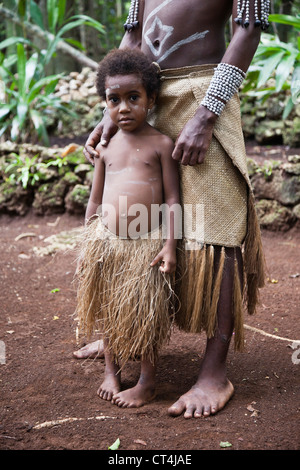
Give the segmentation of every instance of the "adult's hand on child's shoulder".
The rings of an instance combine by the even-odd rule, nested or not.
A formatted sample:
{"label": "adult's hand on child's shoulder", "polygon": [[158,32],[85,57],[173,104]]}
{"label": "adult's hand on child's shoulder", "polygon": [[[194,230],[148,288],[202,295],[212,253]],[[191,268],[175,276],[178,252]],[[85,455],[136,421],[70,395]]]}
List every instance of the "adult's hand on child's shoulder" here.
{"label": "adult's hand on child's shoulder", "polygon": [[94,164],[94,159],[99,157],[99,153],[95,150],[99,142],[104,146],[107,146],[112,136],[116,133],[118,129],[116,125],[112,122],[108,114],[106,113],[101,121],[90,134],[85,144],[83,152],[86,158],[90,163]]}

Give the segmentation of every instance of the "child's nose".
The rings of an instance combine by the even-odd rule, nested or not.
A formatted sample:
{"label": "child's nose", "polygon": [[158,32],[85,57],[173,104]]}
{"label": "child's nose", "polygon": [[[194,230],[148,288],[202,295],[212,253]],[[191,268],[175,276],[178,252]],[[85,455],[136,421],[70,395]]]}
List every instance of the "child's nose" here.
{"label": "child's nose", "polygon": [[130,110],[129,105],[127,101],[128,100],[124,100],[122,101],[121,101],[119,110],[121,111],[119,112],[125,112]]}

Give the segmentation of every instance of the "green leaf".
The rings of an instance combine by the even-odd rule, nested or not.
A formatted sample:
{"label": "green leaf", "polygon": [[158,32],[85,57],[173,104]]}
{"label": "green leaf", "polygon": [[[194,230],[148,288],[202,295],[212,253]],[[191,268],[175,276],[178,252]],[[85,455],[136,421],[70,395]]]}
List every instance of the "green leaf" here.
{"label": "green leaf", "polygon": [[46,77],[42,78],[35,83],[31,88],[31,89],[27,98],[28,103],[30,103],[38,94],[43,87],[46,87],[54,83],[56,84],[58,80],[62,77],[62,74],[55,74],[57,75],[53,75]]}
{"label": "green leaf", "polygon": [[226,441],[221,441],[220,443],[220,447],[225,448],[231,447],[232,445],[230,442]]}
{"label": "green leaf", "polygon": [[17,106],[17,113],[19,121],[19,125],[21,129],[22,128],[26,118],[28,111],[28,107],[27,103],[20,100],[20,101]]}
{"label": "green leaf", "polygon": [[18,58],[17,62],[18,78],[18,86],[19,94],[23,97],[25,97],[25,91],[26,93],[25,86],[25,78],[26,58],[24,46],[21,42],[17,46],[17,54]]}
{"label": "green leaf", "polygon": [[28,0],[18,0],[18,13],[23,19],[26,13],[26,1]]}
{"label": "green leaf", "polygon": [[62,26],[61,25],[63,22],[65,14],[66,8],[66,0],[59,0],[58,5],[58,26]]}
{"label": "green leaf", "polygon": [[56,5],[56,0],[47,0],[47,9],[48,21],[49,31],[54,34],[55,34],[55,28],[56,24],[55,15],[57,15],[56,10],[57,12]]}
{"label": "green leaf", "polygon": [[118,437],[117,440],[109,447],[107,448],[110,450],[117,450],[119,448],[120,444],[120,440]]}
{"label": "green leaf", "polygon": [[0,112],[0,120],[4,117],[8,115],[6,114],[9,114],[12,108],[12,105],[8,105],[8,104],[6,105],[1,105]]}
{"label": "green leaf", "polygon": [[0,42],[0,50],[3,49],[5,49],[10,46],[18,43],[29,44],[31,44],[31,42],[21,37],[11,37],[9,38],[4,40]]}
{"label": "green leaf", "polygon": [[264,61],[264,64],[260,72],[259,79],[257,85],[258,88],[266,83],[272,73],[275,69],[278,64],[281,60],[285,53],[285,51],[281,51],[277,53],[269,57],[269,58]]}
{"label": "green leaf", "polygon": [[35,24],[39,26],[42,30],[44,30],[44,26],[43,17],[42,13],[39,7],[36,3],[35,1],[31,0],[30,3],[30,14],[32,19]]}
{"label": "green leaf", "polygon": [[293,68],[296,56],[296,53],[288,55],[287,55],[282,58],[277,67],[275,77],[276,75],[276,91],[280,91],[281,90],[283,85],[290,74],[292,69]]}
{"label": "green leaf", "polygon": [[74,46],[83,51],[84,49],[85,51],[85,49],[81,43],[80,42],[80,41],[70,38],[64,38],[64,41],[72,45],[73,46]]}
{"label": "green leaf", "polygon": [[292,100],[295,105],[300,96],[300,63],[299,63],[295,66],[294,71],[292,77],[291,84],[291,88]]}
{"label": "green leaf", "polygon": [[294,103],[293,102],[292,97],[289,97],[289,98],[285,106],[285,108],[283,112],[282,118],[283,120],[287,119],[287,118],[294,107]]}
{"label": "green leaf", "polygon": [[25,72],[25,83],[24,88],[25,86],[25,91],[28,92],[31,80],[32,80],[36,71],[38,62],[38,55],[37,53],[33,53],[26,63]]}
{"label": "green leaf", "polygon": [[269,21],[272,22],[293,26],[298,29],[299,27],[300,29],[300,18],[295,16],[287,15],[276,14],[273,14],[269,15]]}
{"label": "green leaf", "polygon": [[70,18],[71,19],[78,19],[84,22],[83,24],[85,24],[92,27],[96,29],[101,33],[105,33],[105,25],[104,27],[101,23],[94,19],[86,15],[76,15]]}
{"label": "green leaf", "polygon": [[19,130],[20,125],[19,118],[17,115],[13,118],[11,126],[11,137],[13,141],[17,140],[17,139],[19,135]]}
{"label": "green leaf", "polygon": [[42,114],[37,111],[33,109],[30,110],[30,115],[35,129],[37,133],[39,138],[42,139],[45,144],[49,145],[49,140],[46,128],[43,119]]}

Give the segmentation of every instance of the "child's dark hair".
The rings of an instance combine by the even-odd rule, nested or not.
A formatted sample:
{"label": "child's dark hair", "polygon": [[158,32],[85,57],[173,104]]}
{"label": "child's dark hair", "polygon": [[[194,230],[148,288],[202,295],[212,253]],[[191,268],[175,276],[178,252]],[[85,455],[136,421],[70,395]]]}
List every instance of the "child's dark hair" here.
{"label": "child's dark hair", "polygon": [[104,59],[99,64],[97,72],[96,85],[97,91],[101,98],[105,100],[106,96],[105,88],[105,81],[107,76],[125,75],[134,74],[139,76],[146,91],[148,97],[158,93],[160,82],[158,67],[150,60],[138,49],[114,49],[106,55]]}

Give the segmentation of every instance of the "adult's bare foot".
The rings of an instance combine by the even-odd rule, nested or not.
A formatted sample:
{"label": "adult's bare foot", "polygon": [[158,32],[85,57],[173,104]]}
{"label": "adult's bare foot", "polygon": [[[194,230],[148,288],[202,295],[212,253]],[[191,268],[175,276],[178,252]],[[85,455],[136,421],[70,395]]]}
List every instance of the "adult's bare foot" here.
{"label": "adult's bare foot", "polygon": [[103,342],[102,340],[98,340],[88,344],[85,346],[74,352],[73,351],[73,356],[77,359],[99,358],[103,358],[104,356],[104,351]]}
{"label": "adult's bare foot", "polygon": [[118,393],[112,398],[112,403],[120,407],[125,408],[135,408],[140,407],[149,402],[155,398],[155,390],[153,386],[142,384],[138,382],[134,387]]}
{"label": "adult's bare foot", "polygon": [[226,381],[221,383],[221,382],[214,383],[213,381],[199,380],[188,392],[183,395],[168,409],[168,413],[172,416],[178,416],[183,414],[185,418],[191,418],[193,417],[198,418],[203,416],[206,417],[216,413],[221,410],[225,406],[232,396],[234,392],[234,388],[231,382],[226,379]]}

